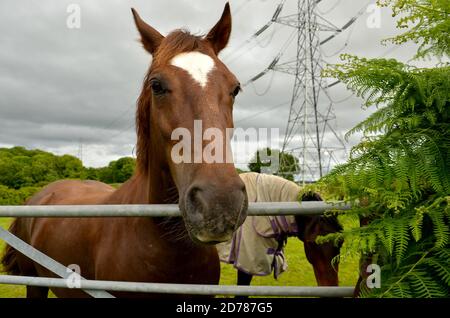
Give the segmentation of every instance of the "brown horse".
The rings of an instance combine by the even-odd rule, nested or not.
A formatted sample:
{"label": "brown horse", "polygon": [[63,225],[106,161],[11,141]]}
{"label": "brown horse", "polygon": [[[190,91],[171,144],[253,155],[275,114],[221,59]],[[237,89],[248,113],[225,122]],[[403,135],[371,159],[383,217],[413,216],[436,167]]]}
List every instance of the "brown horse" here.
{"label": "brown horse", "polygon": [[[318,236],[324,236],[328,234],[342,231],[342,227],[339,223],[336,216],[324,216],[320,215],[312,216],[296,215],[295,219],[298,229],[297,238],[301,240],[304,244],[304,251],[307,259],[313,268],[317,284],[320,286],[338,286],[338,272],[339,262],[333,263],[333,259],[339,255],[342,244],[342,241],[336,245],[331,242],[320,244],[315,243]],[[237,269],[237,285],[250,285],[253,275]],[[323,201],[320,195],[316,193],[307,193],[302,196],[302,201]],[[278,239],[279,249],[283,248],[287,241],[289,234],[281,233]],[[248,298],[246,297],[237,297],[240,298]]]}
{"label": "brown horse", "polygon": [[[121,218],[17,218],[9,229],[17,236],[64,265],[77,264],[81,269],[81,275],[87,279],[172,283],[219,284],[220,269],[217,251],[213,244],[230,239],[234,231],[245,219],[248,202],[244,184],[237,174],[233,163],[193,163],[185,162],[177,163],[172,160],[171,151],[175,144],[170,135],[178,126],[193,131],[195,120],[202,120],[203,129],[213,127],[222,131],[233,127],[232,112],[234,99],[240,89],[239,83],[235,77],[219,59],[217,54],[227,45],[231,30],[231,15],[228,3],[219,21],[205,37],[194,36],[185,31],[176,30],[165,37],[143,21],[133,8],[132,13],[144,47],[154,57],[143,84],[143,89],[137,103],[136,121],[137,131],[137,171],[134,176],[116,191],[106,184],[92,181],[61,181],[50,184],[26,203],[30,205],[144,204],[179,203],[183,218],[151,218],[147,217]],[[20,275],[53,277],[53,274],[8,246],[2,261],[7,272]],[[88,295],[79,290],[67,289],[51,289],[58,297],[82,297]],[[47,297],[48,288],[27,286],[27,297]],[[224,147],[229,147],[229,139],[222,140]],[[132,294],[114,293],[120,296],[137,296]]]}

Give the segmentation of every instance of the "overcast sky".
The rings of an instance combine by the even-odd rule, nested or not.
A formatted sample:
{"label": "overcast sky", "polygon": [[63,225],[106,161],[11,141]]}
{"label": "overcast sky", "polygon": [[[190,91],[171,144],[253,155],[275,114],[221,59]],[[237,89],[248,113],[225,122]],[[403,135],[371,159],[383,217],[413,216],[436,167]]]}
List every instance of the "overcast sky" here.
{"label": "overcast sky", "polygon": [[[135,142],[134,121],[135,102],[140,92],[142,81],[151,59],[137,42],[138,35],[131,16],[130,7],[135,7],[144,20],[164,34],[182,26],[197,34],[204,34],[214,25],[220,16],[226,1],[186,0],[118,1],[104,0],[68,1],[34,0],[1,0],[0,8],[0,146],[20,145],[29,148],[39,148],[60,154],[66,153],[78,156],[80,140],[83,146],[83,163],[88,166],[102,166],[122,156],[132,156]],[[233,17],[233,31],[228,48],[221,53],[222,59],[243,83],[267,67],[287,40],[293,29],[275,23],[255,41],[239,46],[271,18],[279,1],[263,0],[230,0]],[[247,86],[237,100],[234,113],[236,127],[278,127],[284,133],[290,105],[273,107],[289,101],[294,77],[280,73],[269,74],[253,84]],[[351,28],[323,46],[324,59],[330,63],[337,62],[336,52],[351,53],[368,57],[393,57],[403,61],[409,60],[415,52],[414,46],[406,45],[399,48],[380,45],[381,38],[398,33],[389,10],[383,8],[379,28],[369,28],[366,23],[371,13],[365,12]],[[350,0],[323,0],[318,4],[319,14],[337,26],[341,26],[370,2]],[[369,115],[370,111],[361,109],[361,100],[353,97],[334,105],[336,120],[332,125],[340,133],[344,133],[357,123]],[[81,28],[67,28],[67,8],[73,2],[81,7]],[[334,101],[345,99],[351,94],[340,84],[330,89],[329,94]],[[297,0],[287,0],[280,15],[285,16],[295,13]],[[287,48],[283,58],[289,59],[294,53],[295,43]],[[357,138],[352,138],[349,146],[357,142]]]}

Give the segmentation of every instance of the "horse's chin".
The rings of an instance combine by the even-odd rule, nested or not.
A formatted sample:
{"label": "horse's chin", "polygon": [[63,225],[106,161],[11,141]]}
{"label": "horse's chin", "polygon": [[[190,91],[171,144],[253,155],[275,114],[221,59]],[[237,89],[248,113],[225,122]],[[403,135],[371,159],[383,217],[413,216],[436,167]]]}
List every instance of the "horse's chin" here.
{"label": "horse's chin", "polygon": [[207,242],[199,240],[198,238],[194,236],[190,236],[190,239],[196,244],[201,245],[205,245],[212,246],[218,244],[223,242],[221,241],[207,241]]}
{"label": "horse's chin", "polygon": [[203,230],[204,231],[197,231],[192,228],[188,226],[187,227],[187,232],[189,236],[189,237],[194,243],[202,245],[215,245],[224,242],[226,242],[232,239],[233,233],[226,234],[222,235],[216,235],[212,236],[207,234],[208,233]]}
{"label": "horse's chin", "polygon": [[[232,239],[236,226],[228,226],[224,231],[218,230],[215,226],[216,223],[220,222],[220,220],[215,221],[211,220],[206,221],[199,224],[193,224],[188,216],[189,212],[185,209],[185,205],[180,203],[180,208],[185,227],[189,237],[194,243],[202,245],[214,245],[220,243],[229,241]],[[192,210],[190,212],[192,215]]]}
{"label": "horse's chin", "polygon": [[189,232],[188,231],[190,239],[194,242],[194,243],[204,245],[215,245],[224,242],[226,242],[232,239],[232,235],[230,235],[219,237],[210,237],[199,235],[193,234]]}

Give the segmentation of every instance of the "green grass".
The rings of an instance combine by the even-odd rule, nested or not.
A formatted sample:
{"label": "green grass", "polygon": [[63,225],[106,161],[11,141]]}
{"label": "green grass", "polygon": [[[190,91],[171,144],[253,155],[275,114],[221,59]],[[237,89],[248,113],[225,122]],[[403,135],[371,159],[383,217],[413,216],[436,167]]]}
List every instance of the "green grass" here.
{"label": "green grass", "polygon": [[[252,281],[252,285],[294,286],[316,286],[316,283],[312,267],[306,259],[303,248],[303,243],[296,238],[290,238],[285,249],[285,253],[289,268],[276,280],[271,276],[259,277],[255,276]],[[353,256],[341,259],[339,267],[339,284],[342,286],[355,286],[358,274],[358,258]],[[25,286],[5,285],[0,284],[0,298],[16,298],[25,296]],[[232,265],[222,264],[221,267],[222,270],[220,284],[225,285],[236,285],[236,271]],[[0,226],[7,229],[12,220],[10,218],[0,218]],[[344,226],[356,226],[354,222],[341,220]],[[5,246],[4,242],[0,240],[0,254],[2,254]]]}
{"label": "green grass", "polygon": [[[312,266],[307,260],[304,252],[303,243],[298,239],[294,237],[288,239],[288,242],[285,248],[285,254],[289,268],[276,281],[272,275],[268,276],[253,276],[252,285],[292,286],[317,286]],[[358,278],[358,265],[359,261],[357,257],[353,256],[348,256],[341,259],[339,266],[339,286],[355,286]],[[227,285],[234,285],[237,281],[236,269],[232,265],[222,264],[222,271],[220,284]],[[345,228],[358,226],[356,222],[348,219],[339,219]],[[345,251],[345,242],[341,250]]]}
{"label": "green grass", "polygon": [[[276,280],[271,276],[253,276],[252,285],[292,286],[315,286],[317,285],[311,264],[306,259],[303,248],[303,243],[296,238],[290,238],[285,249],[286,258],[288,263],[288,269]],[[357,279],[358,260],[354,259],[344,259],[339,266],[339,284],[342,286],[355,286]],[[232,265],[222,264],[222,271],[220,284],[227,285],[233,285],[237,283],[236,270]]]}
{"label": "green grass", "polygon": [[[24,286],[14,285],[6,285],[0,284],[0,297],[3,298],[20,297],[24,297],[25,293],[25,288]],[[12,222],[12,218],[0,218],[0,226],[6,229],[8,228],[10,223]],[[3,255],[3,253],[5,246],[5,242],[2,240],[0,240],[0,255]],[[4,274],[4,273],[0,271],[0,274]]]}

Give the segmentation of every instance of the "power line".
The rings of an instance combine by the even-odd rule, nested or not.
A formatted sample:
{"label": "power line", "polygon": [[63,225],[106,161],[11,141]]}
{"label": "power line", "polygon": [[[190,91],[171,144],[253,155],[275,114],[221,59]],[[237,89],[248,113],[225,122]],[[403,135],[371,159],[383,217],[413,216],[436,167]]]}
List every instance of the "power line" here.
{"label": "power line", "polygon": [[78,155],[78,157],[82,164],[83,162],[83,142],[81,138],[79,140]]}
{"label": "power line", "polygon": [[[130,129],[134,126],[134,123],[123,130],[119,131],[119,132],[112,135],[107,135],[104,131],[108,130],[115,125],[120,122],[128,112],[132,109],[134,109],[135,105],[131,104],[124,111],[120,113],[107,123],[107,125],[101,128],[104,132],[100,132],[98,137],[96,138],[111,140],[120,135],[124,133]],[[83,162],[84,149],[83,140],[81,137],[79,140],[78,146],[77,157]]]}
{"label": "power line", "polygon": [[327,10],[325,11],[321,11],[318,7],[317,10],[318,12],[323,15],[326,15],[331,12],[338,6],[340,5],[341,1],[342,0],[337,0],[336,3]]}
{"label": "power line", "polygon": [[123,134],[124,133],[129,132],[133,127],[134,129],[135,124],[133,121],[130,125],[116,133],[110,136],[108,136],[109,140],[111,140]]}
{"label": "power line", "polygon": [[233,11],[232,16],[234,16],[234,17],[246,6],[251,2],[251,0],[247,0],[247,1],[243,3]]}
{"label": "power line", "polygon": [[131,104],[122,112],[118,115],[106,125],[103,129],[106,130],[110,128],[117,123],[122,119],[124,118],[124,117],[130,110],[135,108],[135,105],[133,104]]}
{"label": "power line", "polygon": [[289,101],[287,101],[282,103],[274,106],[269,107],[269,108],[259,112],[255,113],[254,113],[251,115],[240,119],[234,122],[236,123],[234,124],[239,123],[245,121],[249,119],[253,119],[253,118],[262,114],[270,112],[276,109],[286,105],[289,104]]}
{"label": "power line", "polygon": [[341,53],[348,45],[353,34],[353,32],[356,26],[356,23],[354,23],[348,33],[347,37],[343,46],[339,49],[333,53],[329,55],[326,55],[323,50],[321,46],[320,47],[321,52],[322,50],[322,55],[326,58],[334,57],[335,56]]}
{"label": "power line", "polygon": [[[259,42],[258,38],[255,38],[255,41],[260,48],[266,48],[272,41],[276,32],[277,32],[277,26],[274,26],[270,35],[267,40],[264,39],[260,41]],[[264,44],[261,43],[265,40],[267,42]]]}
{"label": "power line", "polygon": [[328,42],[332,39],[340,34],[344,31],[350,26],[354,23],[355,23],[358,18],[364,14],[369,4],[372,3],[372,0],[369,0],[366,5],[365,5],[358,11],[356,15],[355,15],[350,19],[349,19],[347,23],[346,23],[340,28],[336,29],[334,33],[325,39],[320,42],[319,44],[322,45]]}
{"label": "power line", "polygon": [[244,87],[253,82],[254,82],[259,79],[273,69],[273,67],[277,64],[281,57],[282,57],[283,53],[292,42],[292,40],[296,34],[296,30],[293,30],[292,32],[283,45],[279,52],[274,58],[266,69],[256,75],[243,84]]}
{"label": "power line", "polygon": [[251,82],[253,90],[256,95],[261,96],[266,95],[272,86],[273,81],[275,73],[273,71],[269,82],[269,83],[264,91],[260,93],[260,92],[257,91],[255,86],[254,83],[255,82]]}
{"label": "power line", "polygon": [[[355,28],[355,23],[365,11],[368,4],[364,6],[342,26],[338,27],[330,21],[319,14],[316,7],[320,1],[310,0],[297,0],[297,13],[283,16],[278,11],[276,19],[259,30],[263,32],[274,23],[285,25],[294,29],[287,42],[266,68],[248,80],[244,85],[253,84],[272,70],[294,75],[294,85],[291,98],[289,113],[282,150],[300,156],[301,170],[301,178],[305,182],[306,174],[310,173],[312,180],[322,176],[324,171],[328,171],[330,163],[336,158],[336,144],[340,145],[338,149],[346,152],[346,148],[342,138],[329,123],[337,118],[332,111],[333,104],[343,102],[351,98],[353,94],[338,101],[333,100],[325,89],[336,85],[339,81],[327,85],[324,79],[320,76],[323,60],[322,46],[344,32],[349,30],[344,46],[330,56],[339,54],[349,43]],[[296,55],[294,60],[289,62],[282,62],[283,56],[288,45],[296,42]],[[332,132],[331,136],[338,140],[333,144],[327,144],[329,138],[324,138],[328,131]],[[332,32],[324,39],[320,39],[318,32]],[[329,102],[327,110],[323,108],[322,98],[327,98]],[[338,0],[331,8],[336,8],[342,0]],[[270,90],[272,79],[269,84],[264,93]],[[297,41],[291,41],[295,35],[297,36]],[[300,145],[297,140],[298,133],[300,136]],[[327,9],[326,14],[332,11]]]}
{"label": "power line", "polygon": [[[229,59],[238,52],[240,52],[245,46],[253,41],[263,33],[274,23],[282,9],[286,0],[281,0],[279,4],[277,6],[273,14],[271,19],[265,24],[261,27],[255,32],[246,40],[239,45],[238,44],[237,49],[228,54],[223,57],[223,60],[225,60]],[[226,63],[231,63],[230,59]],[[236,60],[233,57],[232,61]]]}

